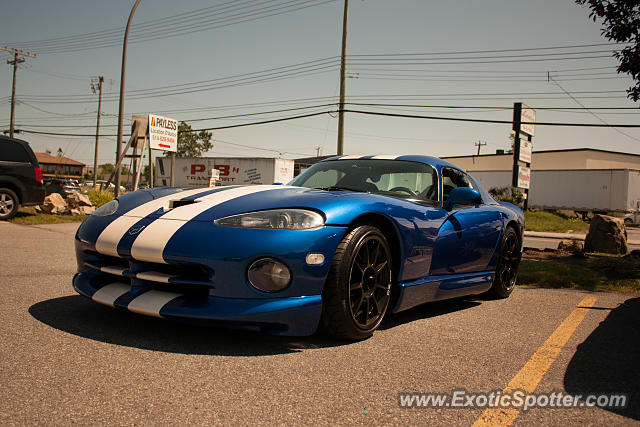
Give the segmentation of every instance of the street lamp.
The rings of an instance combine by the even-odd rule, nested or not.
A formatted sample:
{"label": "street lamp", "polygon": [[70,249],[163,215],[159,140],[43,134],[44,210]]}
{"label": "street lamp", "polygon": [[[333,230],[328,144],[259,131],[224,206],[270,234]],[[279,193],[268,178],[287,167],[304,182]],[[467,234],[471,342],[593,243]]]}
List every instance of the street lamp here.
{"label": "street lamp", "polygon": [[[127,48],[127,44],[130,26],[134,13],[141,0],[137,0],[133,6],[128,19],[125,31],[123,44],[122,59],[120,86],[119,111],[118,118],[116,148],[116,164],[118,166],[121,155],[122,130],[123,124],[124,102],[125,86],[126,60]],[[119,166],[116,172],[115,185],[114,191],[116,198],[119,194],[120,183],[121,177],[121,169]]]}

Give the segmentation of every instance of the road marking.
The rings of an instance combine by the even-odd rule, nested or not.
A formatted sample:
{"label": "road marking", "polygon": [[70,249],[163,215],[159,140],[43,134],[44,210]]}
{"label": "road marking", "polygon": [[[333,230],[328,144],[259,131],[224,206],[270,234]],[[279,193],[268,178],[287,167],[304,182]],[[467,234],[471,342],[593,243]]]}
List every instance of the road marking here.
{"label": "road marking", "polygon": [[[527,393],[533,393],[548,370],[588,312],[589,307],[593,306],[597,298],[590,296],[584,298],[578,305],[542,345],[538,349],[524,366],[501,393],[510,393],[516,390],[523,390]],[[520,409],[511,408],[507,409],[493,408],[488,408],[473,425],[474,427],[489,426],[510,426],[520,413]]]}

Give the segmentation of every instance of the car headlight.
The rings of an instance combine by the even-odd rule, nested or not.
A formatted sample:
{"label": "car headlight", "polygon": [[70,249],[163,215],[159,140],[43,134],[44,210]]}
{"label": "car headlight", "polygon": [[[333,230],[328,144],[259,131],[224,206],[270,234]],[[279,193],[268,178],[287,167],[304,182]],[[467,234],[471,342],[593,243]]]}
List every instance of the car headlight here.
{"label": "car headlight", "polygon": [[262,258],[253,262],[250,266],[247,272],[248,279],[251,285],[257,289],[264,292],[277,292],[286,288],[291,283],[291,272],[285,264],[273,258]]}
{"label": "car headlight", "polygon": [[106,216],[111,215],[117,211],[119,204],[118,200],[116,199],[115,199],[103,205],[97,209],[92,213],[92,215],[97,216]]}
{"label": "car headlight", "polygon": [[302,230],[318,228],[324,225],[324,218],[318,213],[313,211],[301,209],[281,209],[277,210],[260,211],[236,215],[218,219],[213,222],[217,225],[226,227],[243,228],[268,229]]}

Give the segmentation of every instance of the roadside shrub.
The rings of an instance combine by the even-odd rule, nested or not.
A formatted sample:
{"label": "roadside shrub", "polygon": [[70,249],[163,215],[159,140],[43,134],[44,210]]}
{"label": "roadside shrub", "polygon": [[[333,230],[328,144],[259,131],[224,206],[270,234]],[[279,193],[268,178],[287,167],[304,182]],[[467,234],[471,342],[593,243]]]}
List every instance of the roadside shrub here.
{"label": "roadside shrub", "polygon": [[114,196],[112,192],[105,190],[97,190],[93,189],[88,191],[88,196],[92,204],[97,208],[105,204],[114,199]]}
{"label": "roadside shrub", "polygon": [[514,187],[504,187],[502,188],[492,188],[488,191],[494,199],[511,203],[518,205],[521,205],[524,201],[524,194],[518,190]]}

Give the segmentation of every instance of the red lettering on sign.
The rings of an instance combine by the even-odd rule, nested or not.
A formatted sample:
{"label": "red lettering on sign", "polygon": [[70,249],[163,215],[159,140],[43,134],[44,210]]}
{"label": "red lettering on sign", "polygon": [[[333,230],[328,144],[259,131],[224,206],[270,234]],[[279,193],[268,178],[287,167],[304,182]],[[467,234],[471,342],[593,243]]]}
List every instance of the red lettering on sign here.
{"label": "red lettering on sign", "polygon": [[192,164],[191,167],[191,173],[192,175],[197,173],[200,172],[204,172],[205,170],[205,165],[203,164]]}
{"label": "red lettering on sign", "polygon": [[220,176],[228,176],[230,173],[230,166],[228,165],[215,165],[214,168],[219,170],[220,172]]}

